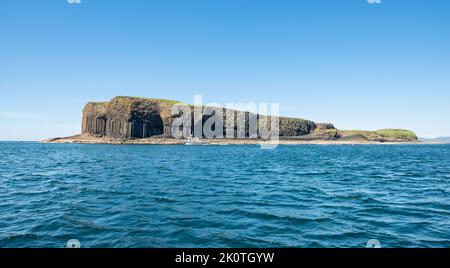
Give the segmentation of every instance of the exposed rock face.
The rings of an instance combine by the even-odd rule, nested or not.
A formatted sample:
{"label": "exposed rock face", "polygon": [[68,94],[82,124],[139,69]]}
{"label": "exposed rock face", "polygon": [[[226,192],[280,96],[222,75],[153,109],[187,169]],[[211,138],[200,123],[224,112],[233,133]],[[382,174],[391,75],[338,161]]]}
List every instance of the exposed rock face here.
{"label": "exposed rock face", "polygon": [[[165,133],[170,134],[171,115],[170,114],[172,105],[157,100],[122,97],[116,97],[109,102],[103,103],[95,103],[91,102],[86,105],[83,111],[82,133],[87,133],[98,136],[105,136],[113,138],[119,138],[123,139],[134,138],[144,138],[156,135],[160,135]],[[164,117],[165,121],[161,118]]]}
{"label": "exposed rock face", "polygon": [[[163,135],[168,137],[172,136],[171,130],[173,121],[181,115],[172,115],[172,108],[178,102],[165,100],[129,97],[115,97],[111,101],[98,103],[94,102],[90,102],[84,107],[82,123],[82,133],[102,137],[104,136],[119,139],[128,139],[145,138],[153,136]],[[279,117],[279,133],[280,137],[333,140],[338,138],[339,134],[332,124],[319,124],[312,121],[294,118]],[[245,120],[245,137],[249,139],[249,116],[255,116],[260,124],[262,118],[267,119],[267,117],[246,112],[239,112],[223,109],[223,135],[232,132],[236,138],[239,132],[244,130],[238,130],[236,124],[233,126],[227,126],[226,121],[226,115],[231,114],[235,117],[234,120]],[[203,125],[210,116],[204,115],[202,119]],[[192,122],[192,133],[195,126]],[[193,106],[191,106],[191,112],[193,113]]]}
{"label": "exposed rock face", "polygon": [[82,132],[89,133],[93,135],[103,136],[106,132],[106,126],[107,121],[106,117],[107,113],[108,103],[97,103],[89,102],[85,107],[83,111],[82,126]]}

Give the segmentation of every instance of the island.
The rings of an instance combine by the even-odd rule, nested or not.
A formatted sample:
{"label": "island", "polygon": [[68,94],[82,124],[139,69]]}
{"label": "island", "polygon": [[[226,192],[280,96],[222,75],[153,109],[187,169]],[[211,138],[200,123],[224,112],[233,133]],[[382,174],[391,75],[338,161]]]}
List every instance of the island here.
{"label": "island", "polygon": [[[43,141],[50,143],[78,143],[95,144],[99,143],[110,144],[185,144],[185,138],[174,138],[172,134],[172,123],[182,115],[173,112],[174,105],[184,103],[178,101],[152,98],[118,96],[107,102],[90,102],[85,105],[82,115],[81,134],[68,137],[53,138]],[[419,139],[415,133],[409,130],[399,129],[386,129],[374,131],[350,130],[337,130],[332,123],[317,123],[306,119],[283,117],[277,117],[279,129],[278,134],[280,144],[338,144],[357,143],[380,144],[405,143],[418,143]],[[255,117],[258,124],[270,117],[243,111],[221,108],[223,113],[223,122],[227,121],[225,116],[233,116],[233,120],[236,124],[223,124],[223,137],[209,138],[209,144],[259,144],[267,141],[258,136],[251,136],[249,132],[249,125],[248,121],[251,116]],[[236,121],[243,117],[245,121],[245,131],[239,135]],[[203,115],[201,121],[203,125],[212,115]],[[197,106],[189,105],[192,114]],[[233,133],[231,138],[224,133]],[[196,124],[192,124],[192,135]],[[205,110],[208,105],[200,108]]]}

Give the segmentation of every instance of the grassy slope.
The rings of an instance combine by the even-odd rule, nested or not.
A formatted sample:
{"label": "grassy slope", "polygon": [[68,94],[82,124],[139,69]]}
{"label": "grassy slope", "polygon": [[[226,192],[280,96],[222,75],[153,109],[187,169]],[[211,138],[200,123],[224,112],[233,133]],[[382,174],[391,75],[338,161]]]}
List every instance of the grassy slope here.
{"label": "grassy slope", "polygon": [[370,140],[376,140],[385,139],[394,140],[398,140],[417,141],[418,139],[415,133],[409,130],[399,129],[384,129],[380,130],[374,131],[350,130],[344,130],[340,132],[343,137],[357,135],[361,135],[365,137]]}

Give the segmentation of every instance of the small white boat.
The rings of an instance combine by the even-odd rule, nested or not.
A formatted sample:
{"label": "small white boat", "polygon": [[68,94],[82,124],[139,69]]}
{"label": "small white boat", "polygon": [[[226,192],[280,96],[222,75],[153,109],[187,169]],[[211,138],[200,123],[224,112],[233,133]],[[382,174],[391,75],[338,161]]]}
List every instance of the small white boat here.
{"label": "small white boat", "polygon": [[203,139],[199,139],[198,137],[188,137],[187,141],[186,141],[185,145],[204,145],[208,144],[208,141]]}

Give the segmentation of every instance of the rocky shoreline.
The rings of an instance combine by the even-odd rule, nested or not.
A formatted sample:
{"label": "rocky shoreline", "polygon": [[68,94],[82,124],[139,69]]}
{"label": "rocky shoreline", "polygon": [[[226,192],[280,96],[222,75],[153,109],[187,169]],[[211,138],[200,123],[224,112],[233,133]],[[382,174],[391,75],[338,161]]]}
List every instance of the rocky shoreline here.
{"label": "rocky shoreline", "polygon": [[[187,141],[183,139],[168,138],[166,137],[158,137],[135,139],[113,139],[105,137],[98,137],[90,135],[83,134],[67,137],[47,139],[41,142],[46,143],[64,143],[87,144],[102,144],[145,145],[184,145]],[[423,144],[419,141],[415,141],[409,142],[400,140],[396,141],[394,140],[379,142],[381,141],[373,141],[357,139],[341,140],[311,140],[286,138],[282,138],[276,143],[282,145],[303,145],[314,144],[321,145],[334,144],[339,145],[350,144]],[[208,139],[208,145],[250,145],[271,144],[271,141],[264,141],[260,139],[227,139]]]}

